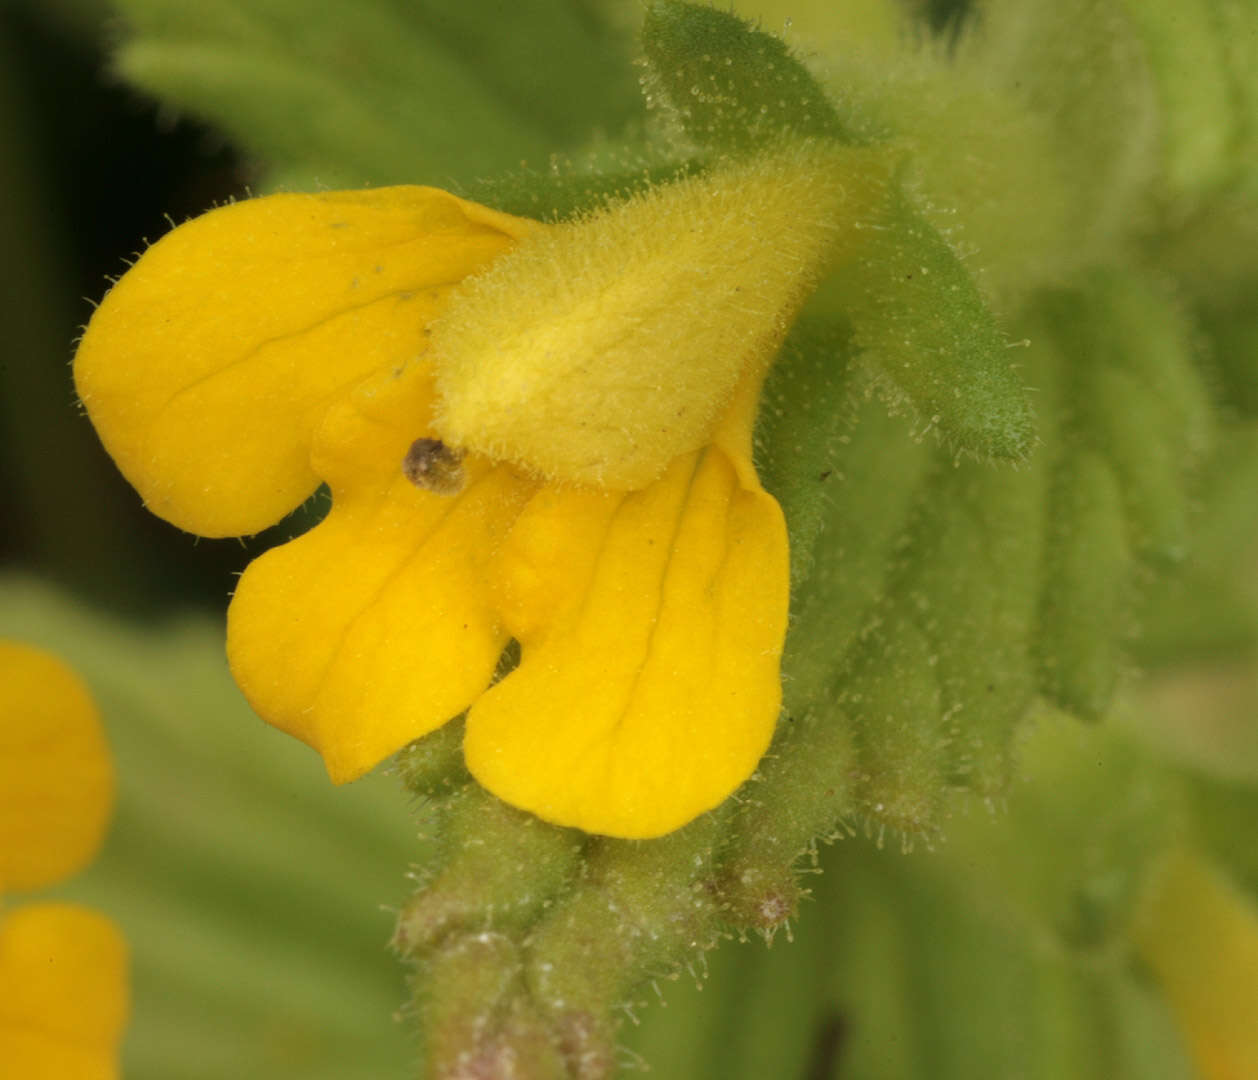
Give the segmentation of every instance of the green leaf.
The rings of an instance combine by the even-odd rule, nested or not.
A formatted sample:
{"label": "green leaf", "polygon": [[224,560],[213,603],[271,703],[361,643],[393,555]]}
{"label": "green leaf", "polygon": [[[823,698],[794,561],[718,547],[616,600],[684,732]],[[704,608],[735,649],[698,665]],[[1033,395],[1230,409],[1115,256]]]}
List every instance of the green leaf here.
{"label": "green leaf", "polygon": [[1258,531],[1258,428],[1249,422],[1232,424],[1223,429],[1193,488],[1196,504],[1192,549],[1183,565],[1151,582],[1139,602],[1137,621],[1142,630],[1132,649],[1143,665],[1156,669],[1170,666],[1232,659],[1245,662],[1258,651],[1258,595],[1252,570],[1253,540]]}
{"label": "green leaf", "polygon": [[1078,252],[1095,260],[1126,244],[1152,208],[1152,190],[1161,162],[1159,103],[1147,52],[1121,0],[1061,0],[1057,4],[982,2],[973,31],[960,39],[956,63],[981,70],[992,83],[1046,122],[1059,181],[1069,191],[1071,214],[1066,226]]}
{"label": "green leaf", "polygon": [[893,389],[913,404],[922,430],[935,430],[960,453],[1021,461],[1029,453],[1035,436],[1029,404],[1006,339],[971,276],[947,240],[918,213],[904,193],[894,189],[885,215],[870,223],[865,243],[824,288],[825,301],[852,320],[854,340]]}
{"label": "green leaf", "polygon": [[[766,415],[761,424],[766,478],[805,533],[822,523],[799,593],[784,663],[786,708],[793,719],[816,717],[845,731],[849,741],[813,763],[805,789],[780,805],[781,820],[822,821],[800,809],[807,798],[831,791],[829,824],[855,811],[911,840],[943,828],[955,787],[1000,800],[1013,779],[1015,740],[1037,692],[1082,717],[1096,719],[1108,711],[1123,670],[1139,589],[1150,577],[1136,562],[1140,550],[1162,569],[1186,546],[1191,467],[1209,443],[1215,422],[1190,325],[1181,309],[1137,271],[1085,275],[1076,290],[1047,290],[1014,324],[1032,343],[1017,352],[1019,376],[1035,391],[1037,447],[1018,469],[952,459],[946,447],[925,448],[878,407],[857,408],[864,357],[840,337],[828,345],[814,328],[793,336],[766,391]],[[842,290],[831,285],[814,306],[816,326],[841,304]],[[791,844],[798,852],[808,839],[791,831]],[[877,289],[879,269],[868,268]]]}
{"label": "green leaf", "polygon": [[1225,61],[1225,46],[1218,14],[1219,0],[1123,0],[1120,6],[1133,23],[1147,54],[1162,119],[1162,152],[1165,183],[1174,195],[1192,197],[1212,190],[1231,178],[1238,119],[1231,76]]}
{"label": "green leaf", "polygon": [[1121,490],[1112,468],[1097,454],[1085,452],[1072,454],[1056,468],[1049,510],[1050,534],[1039,621],[1038,655],[1040,688],[1049,700],[1087,720],[1103,718],[1112,700],[1122,663],[1121,648],[1130,596],[1129,570],[1131,555],[1125,532]]}
{"label": "green leaf", "polygon": [[1211,5],[1217,25],[1232,98],[1237,110],[1237,139],[1232,151],[1233,165],[1238,170],[1240,185],[1251,199],[1258,195],[1258,80],[1253,77],[1258,64],[1258,8],[1248,0],[1215,0]]}
{"label": "green leaf", "polygon": [[577,218],[586,213],[602,209],[612,202],[645,192],[654,186],[672,182],[686,175],[698,175],[704,164],[696,160],[676,161],[648,151],[624,149],[607,161],[574,162],[555,159],[549,172],[519,169],[494,177],[459,186],[459,194],[508,213],[549,221]]}
{"label": "green leaf", "polygon": [[[765,484],[780,500],[799,537],[792,540],[793,559],[802,568],[793,601],[794,618],[787,642],[785,705],[788,714],[801,714],[834,692],[835,664],[868,621],[870,612],[884,595],[897,552],[931,461],[932,446],[912,438],[905,418],[889,415],[885,405],[871,394],[867,381],[830,371],[835,355],[825,350],[795,360],[789,350],[769,378],[760,424]],[[827,456],[818,461],[816,438],[834,427],[829,439],[819,441]],[[798,550],[808,539],[806,522],[820,529],[804,552]]]}
{"label": "green leaf", "polygon": [[1151,558],[1175,562],[1185,557],[1188,543],[1186,475],[1208,443],[1212,419],[1209,395],[1197,366],[1192,328],[1169,297],[1131,272],[1088,275],[1075,292],[1055,291],[1043,297],[1044,326],[1062,355],[1070,358],[1068,421],[1073,422],[1073,435],[1101,453],[1115,469],[1122,493],[1132,546]]}
{"label": "green leaf", "polygon": [[695,145],[722,153],[745,153],[780,140],[783,136],[831,138],[846,142],[863,142],[852,114],[844,116],[832,105],[818,82],[780,39],[758,29],[731,13],[678,0],[657,0],[648,6],[641,37],[651,76],[648,86],[648,103],[667,108],[669,116]]}
{"label": "green leaf", "polygon": [[1258,896],[1258,854],[1253,843],[1253,823],[1258,817],[1258,783],[1251,777],[1248,783],[1239,779],[1227,780],[1194,771],[1186,771],[1186,780],[1195,823],[1195,833],[1201,844],[1229,868],[1236,880],[1254,896]]}
{"label": "green leaf", "polygon": [[216,0],[190,5],[174,0],[119,0],[131,28],[116,58],[123,76],[166,102],[217,124],[291,187],[430,183],[441,186],[518,166],[523,159],[543,164],[550,152],[583,143],[593,130],[617,130],[640,108],[627,64],[627,43],[606,19],[562,0],[519,6],[476,1],[460,4],[367,0],[354,6],[351,18],[342,7],[282,0],[261,5],[235,0]]}
{"label": "green leaf", "polygon": [[804,315],[790,331],[778,361],[767,375],[757,422],[758,469],[762,482],[782,505],[789,531],[793,586],[797,591],[812,571],[814,546],[824,525],[829,491],[844,478],[836,473],[836,456],[855,407],[851,400],[850,363],[854,353],[849,329],[843,324]]}

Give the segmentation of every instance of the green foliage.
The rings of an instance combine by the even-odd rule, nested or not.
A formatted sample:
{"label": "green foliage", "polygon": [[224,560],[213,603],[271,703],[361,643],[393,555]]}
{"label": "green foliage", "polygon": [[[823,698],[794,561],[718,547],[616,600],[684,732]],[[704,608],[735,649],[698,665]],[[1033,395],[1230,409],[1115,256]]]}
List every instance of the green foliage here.
{"label": "green foliage", "polygon": [[1175,802],[1160,801],[1174,781],[1124,740],[1059,720],[1045,722],[1025,748],[1031,767],[1019,799],[1007,816],[978,811],[956,824],[948,844],[934,855],[904,856],[849,838],[820,853],[821,876],[808,876],[809,895],[789,943],[777,937],[769,951],[752,944],[728,944],[712,957],[701,994],[686,976],[667,991],[668,1008],[650,1010],[626,1038],[660,1075],[747,1078],[776,1075],[907,1080],[978,1076],[1184,1078],[1193,1075],[1165,1007],[1134,970],[1122,943],[1122,926],[1149,855],[1158,850],[1176,819]]}
{"label": "green foliage", "polygon": [[1244,658],[1258,651],[1258,586],[1253,573],[1253,544],[1258,528],[1258,429],[1251,423],[1232,423],[1219,433],[1216,452],[1205,462],[1196,479],[1195,496],[1199,508],[1194,518],[1193,547],[1184,563],[1155,578],[1140,597],[1137,620],[1142,632],[1132,646],[1141,663],[1153,668],[1224,658]]}
{"label": "green foliage", "polygon": [[548,221],[570,219],[600,208],[610,202],[644,192],[654,185],[671,182],[684,175],[701,171],[704,166],[700,160],[678,161],[639,151],[630,150],[604,160],[594,154],[589,162],[556,160],[547,174],[524,169],[477,181],[467,187],[466,196],[506,212]]}
{"label": "green foliage", "polygon": [[[806,362],[780,364],[770,377],[760,421],[764,444],[776,449],[765,453],[762,468],[766,483],[781,501],[789,520],[805,520],[813,514],[821,514],[821,534],[805,554],[793,549],[796,565],[810,570],[806,583],[796,584],[795,617],[787,639],[786,666],[793,676],[784,686],[787,714],[798,715],[833,693],[834,666],[869,620],[872,609],[885,593],[894,558],[904,538],[910,511],[926,478],[933,447],[910,436],[904,419],[895,417],[857,380],[854,385],[834,369],[841,358],[823,353]],[[796,468],[810,435],[821,429],[809,421],[819,403],[829,406],[838,434],[805,457],[809,468]],[[791,474],[818,480],[812,488],[802,482],[789,489],[778,477]],[[824,395],[812,383],[838,382],[841,395],[830,389]],[[826,454],[824,468],[810,458],[815,454]],[[826,558],[815,557],[821,543],[826,545]],[[796,389],[796,380],[812,375]]]}
{"label": "green foliage", "polygon": [[1084,719],[1101,720],[1112,699],[1121,666],[1120,655],[1128,600],[1127,572],[1132,558],[1124,529],[1121,491],[1112,469],[1097,454],[1080,451],[1058,465],[1050,498],[1051,538],[1043,592],[1038,647],[1040,687],[1047,698]]}
{"label": "green foliage", "polygon": [[1253,843],[1253,823],[1258,817],[1258,785],[1255,780],[1252,753],[1249,777],[1224,778],[1201,771],[1190,774],[1187,788],[1200,843],[1229,866],[1239,883],[1252,894],[1258,894],[1258,854]]}
{"label": "green foliage", "polygon": [[1151,182],[1156,175],[1160,153],[1157,95],[1148,61],[1124,5],[1116,0],[1066,0],[1056,5],[1019,0],[1007,4],[983,3],[976,30],[958,45],[957,64],[981,68],[991,83],[1045,119],[1060,182],[1066,185],[1070,195],[1069,236],[1091,259],[1102,258],[1129,239],[1151,212]]}
{"label": "green foliage", "polygon": [[[537,820],[500,802],[475,784],[467,783],[435,800],[432,809],[438,848],[418,876],[420,888],[399,913],[393,945],[405,955],[437,944],[455,931],[469,929],[514,929],[533,923],[547,900],[575,870],[583,848],[580,835],[545,826]],[[520,888],[523,881],[534,881],[535,888]]]}
{"label": "green foliage", "polygon": [[980,813],[956,823],[950,831],[948,850],[941,858],[947,865],[965,865],[972,875],[1013,910],[1044,928],[1059,945],[1090,955],[1126,960],[1126,932],[1155,859],[1186,832],[1188,819],[1180,780],[1124,733],[1108,726],[1082,727],[1068,717],[1041,713],[1020,747],[1023,759],[1020,792],[1004,819]]}
{"label": "green foliage", "polygon": [[[838,480],[835,458],[846,429],[851,425],[853,408],[849,380],[850,362],[855,353],[849,330],[842,325],[805,315],[794,325],[782,348],[781,361],[768,372],[755,436],[758,447],[792,446],[792,454],[765,456],[760,472],[785,509],[792,557],[792,580],[798,584],[813,572],[813,549],[826,517],[826,493]],[[808,423],[800,424],[794,403],[808,413]]]}
{"label": "green foliage", "polygon": [[1135,274],[1094,273],[1084,278],[1075,292],[1053,291],[1042,297],[1044,333],[1072,363],[1063,411],[1074,441],[1088,444],[1112,464],[1121,488],[1133,547],[1154,558],[1173,562],[1183,557],[1188,543],[1186,475],[1207,444],[1212,420],[1208,391],[1197,368],[1191,327],[1166,291],[1155,289]]}
{"label": "green foliage", "polygon": [[840,267],[826,287],[826,299],[852,321],[855,341],[897,394],[906,396],[916,411],[920,427],[935,430],[958,451],[988,458],[1025,459],[1034,438],[1030,407],[1006,341],[968,270],[945,239],[920,215],[901,191],[893,191],[885,214],[871,225],[866,243]]}
{"label": "green foliage", "polygon": [[523,159],[541,166],[554,151],[583,143],[593,131],[618,131],[639,109],[628,67],[628,43],[599,11],[556,0],[519,5],[368,0],[348,8],[290,0],[223,0],[189,5],[178,0],[119,0],[129,28],[116,60],[122,75],[170,104],[213,122],[267,164],[269,184],[300,188],[417,183],[448,184],[517,167]]}
{"label": "green foliage", "polygon": [[744,153],[777,141],[784,132],[797,137],[832,138],[847,142],[862,141],[858,122],[850,113],[844,117],[828,99],[818,82],[780,39],[757,30],[732,13],[673,0],[657,0],[648,6],[642,33],[643,48],[649,65],[648,103],[666,109],[671,120],[697,144],[721,152]]}
{"label": "green foliage", "polygon": [[1233,167],[1232,147],[1236,136],[1237,112],[1232,108],[1233,76],[1224,60],[1225,48],[1217,15],[1218,0],[1179,0],[1175,3],[1126,1],[1114,6],[1131,20],[1131,34],[1144,48],[1156,97],[1162,132],[1162,168],[1169,193],[1183,198],[1206,192],[1225,181]]}

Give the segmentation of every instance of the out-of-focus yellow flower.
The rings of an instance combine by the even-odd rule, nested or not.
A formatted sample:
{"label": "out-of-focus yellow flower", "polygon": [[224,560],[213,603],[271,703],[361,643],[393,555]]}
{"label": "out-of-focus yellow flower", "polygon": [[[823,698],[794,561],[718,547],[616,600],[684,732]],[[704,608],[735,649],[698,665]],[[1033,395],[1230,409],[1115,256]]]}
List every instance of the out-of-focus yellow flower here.
{"label": "out-of-focus yellow flower", "polygon": [[[97,710],[81,681],[66,665],[46,652],[18,643],[0,640],[0,891],[46,887],[82,868],[99,850],[113,801],[114,777]],[[84,907],[58,903],[38,903],[0,912],[0,1072],[27,1080],[107,1080],[118,1075],[119,1046],[128,1008],[127,953],[120,933],[109,919]]]}
{"label": "out-of-focus yellow flower", "polygon": [[[661,835],[717,804],[751,773],[770,739],[780,703],[778,664],[787,621],[788,556],[784,521],[751,465],[751,435],[763,374],[821,266],[846,194],[817,151],[801,148],[658,188],[571,224],[539,225],[423,187],[262,198],[218,209],[175,230],[151,248],[100,304],[77,353],[76,386],[106,447],[155,513],[210,537],[253,532],[278,520],[325,481],[334,501],[327,518],[307,534],[258,558],[242,577],[229,611],[228,654],[238,683],[262,717],[318,749],[334,781],[353,780],[392,752],[467,709],[466,759],[473,774],[499,797],[557,823],[628,838]],[[510,639],[521,643],[520,666],[489,686]]]}
{"label": "out-of-focus yellow flower", "polygon": [[0,639],[0,892],[43,887],[76,873],[95,857],[107,827],[114,794],[114,775],[98,712],[84,684],[63,662],[46,652],[21,643]]}
{"label": "out-of-focus yellow flower", "polygon": [[1181,1025],[1202,1076],[1208,1080],[1248,1080],[1258,1076],[1258,909],[1201,856],[1180,848],[1166,856],[1136,923],[1136,942]]}

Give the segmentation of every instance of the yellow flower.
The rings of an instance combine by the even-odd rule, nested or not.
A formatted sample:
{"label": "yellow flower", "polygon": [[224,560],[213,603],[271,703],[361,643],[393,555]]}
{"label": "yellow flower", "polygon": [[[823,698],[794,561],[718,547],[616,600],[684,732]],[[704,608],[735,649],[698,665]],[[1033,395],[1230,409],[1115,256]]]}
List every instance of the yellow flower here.
{"label": "yellow flower", "polygon": [[[0,890],[42,888],[79,870],[96,854],[102,840],[113,796],[113,774],[97,711],[81,682],[63,663],[43,651],[13,642],[0,641]],[[45,902],[0,912],[0,1072],[27,1080],[104,1080],[118,1075],[119,1045],[128,1007],[126,947],[116,927],[102,915],[77,905]]]}
{"label": "yellow flower", "polygon": [[[751,434],[762,376],[831,246],[846,193],[822,151],[802,147],[655,189],[572,224],[539,225],[424,187],[265,197],[221,208],[178,228],[151,247],[99,306],[76,355],[76,387],[105,445],[153,512],[207,537],[251,533],[275,522],[326,482],[334,505],[312,531],[258,558],[241,578],[229,611],[228,654],[236,680],[260,716],[317,748],[335,782],[353,780],[397,749],[467,710],[465,754],[471,773],[497,796],[553,822],[626,838],[664,834],[719,803],[751,773],[769,741],[780,705],[779,662],[788,609],[788,555],[782,514],[751,466]],[[489,686],[510,639],[521,645],[519,667]]]}
{"label": "yellow flower", "polygon": [[1135,941],[1181,1026],[1202,1077],[1208,1080],[1244,1080],[1258,1076],[1258,908],[1204,858],[1188,850],[1177,849],[1167,855],[1140,911],[1135,928]]}

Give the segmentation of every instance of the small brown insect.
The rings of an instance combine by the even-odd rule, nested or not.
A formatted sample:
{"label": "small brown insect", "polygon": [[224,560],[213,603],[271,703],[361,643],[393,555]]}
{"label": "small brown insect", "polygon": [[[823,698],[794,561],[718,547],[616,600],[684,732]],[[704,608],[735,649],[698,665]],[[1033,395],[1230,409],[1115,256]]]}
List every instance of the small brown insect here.
{"label": "small brown insect", "polygon": [[402,461],[402,470],[405,476],[420,489],[440,495],[454,495],[461,491],[464,485],[461,453],[446,446],[441,440],[430,438],[419,438],[412,443]]}

